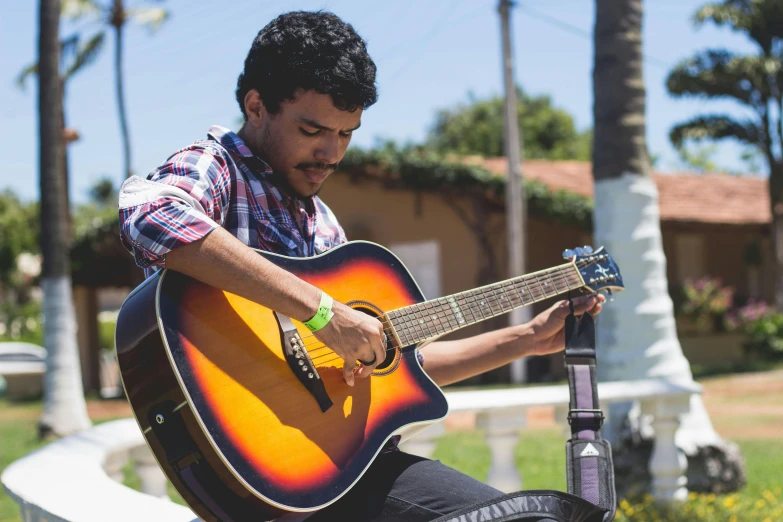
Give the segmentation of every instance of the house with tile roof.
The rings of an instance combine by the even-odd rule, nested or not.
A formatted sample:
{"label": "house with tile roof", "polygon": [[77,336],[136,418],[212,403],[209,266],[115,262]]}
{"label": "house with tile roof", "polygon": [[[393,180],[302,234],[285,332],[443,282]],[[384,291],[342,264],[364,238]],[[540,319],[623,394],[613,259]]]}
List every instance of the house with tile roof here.
{"label": "house with tile roof", "polygon": [[[490,249],[497,281],[505,278],[506,237],[502,198],[492,197],[483,217],[471,199],[459,197],[459,191],[416,191],[399,186],[371,172],[361,176],[338,170],[326,184],[320,195],[338,217],[350,240],[369,240],[390,248],[404,261],[429,299],[480,286],[480,273],[485,267]],[[673,174],[653,173],[660,195],[660,211],[663,245],[667,260],[667,277],[673,294],[685,279],[716,275],[735,288],[739,297],[753,297],[773,301],[773,261],[769,238],[770,215],[766,179],[715,175]],[[143,275],[119,243],[116,222],[95,232],[95,237],[74,247],[75,266],[73,276],[84,384],[87,391],[98,388],[98,329],[95,317],[108,293],[118,303],[117,296],[141,282]],[[571,224],[531,214],[527,223],[527,273],[562,263],[562,250],[593,243],[588,225]],[[523,164],[523,177],[544,184],[551,191],[565,191],[592,199],[593,185],[590,162],[530,160]],[[679,336],[685,353],[692,363],[735,362],[742,357],[739,338],[689,336],[685,331]],[[562,364],[557,355],[529,362],[529,375],[533,380],[561,376]],[[505,158],[469,158],[500,178],[506,174]],[[451,335],[466,336],[507,324],[504,315],[489,325],[474,325]],[[485,225],[479,242],[470,219],[482,219]],[[534,313],[549,304],[535,305]],[[619,295],[615,305],[623,305]]]}
{"label": "house with tile roof", "polygon": [[[773,301],[773,260],[769,238],[770,214],[766,179],[723,175],[668,174],[655,172],[653,176],[658,188],[663,247],[667,258],[667,278],[673,296],[685,280],[707,276],[720,277],[726,285],[733,286],[739,299],[750,297]],[[472,212],[471,203],[441,192],[422,192],[391,186],[376,176],[345,175],[338,171],[324,186],[321,195],[338,217],[350,239],[365,239],[387,246],[401,257],[414,275],[428,298],[446,295],[479,286],[478,276],[485,250],[461,213]],[[531,272],[562,263],[561,250],[592,243],[591,232],[575,225],[566,225],[537,217],[529,217],[527,226],[526,271]],[[592,198],[593,183],[590,162],[530,160],[524,163],[522,171],[525,178],[539,181],[553,191],[562,190]],[[680,340],[691,363],[708,364],[718,360],[736,363],[742,356],[738,337],[733,338],[727,347],[725,340],[693,339],[684,331]],[[486,214],[498,274],[505,279],[505,226],[502,212]],[[477,160],[489,171],[504,177],[507,163],[504,157]],[[531,373],[547,374],[562,366],[551,361],[531,365]],[[462,336],[479,333],[484,326],[478,325],[452,335]]]}

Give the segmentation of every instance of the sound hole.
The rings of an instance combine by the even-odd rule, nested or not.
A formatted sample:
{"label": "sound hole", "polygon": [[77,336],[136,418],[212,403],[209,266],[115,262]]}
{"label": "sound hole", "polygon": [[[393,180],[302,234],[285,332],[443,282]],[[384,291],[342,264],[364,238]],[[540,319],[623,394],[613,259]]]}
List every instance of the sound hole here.
{"label": "sound hole", "polygon": [[[387,333],[387,342],[386,346],[387,350],[385,360],[375,368],[376,372],[390,367],[396,360],[398,352],[391,335]],[[376,318],[380,316],[381,312],[368,303],[360,302],[347,303],[350,306],[356,310]]]}

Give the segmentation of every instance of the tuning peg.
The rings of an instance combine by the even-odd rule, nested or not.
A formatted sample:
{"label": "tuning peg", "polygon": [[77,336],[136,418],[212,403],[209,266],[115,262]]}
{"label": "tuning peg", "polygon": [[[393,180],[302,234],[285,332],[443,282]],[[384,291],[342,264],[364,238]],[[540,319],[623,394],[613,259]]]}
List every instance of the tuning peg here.
{"label": "tuning peg", "polygon": [[614,301],[614,295],[611,289],[606,289],[606,293],[607,297],[610,302]]}
{"label": "tuning peg", "polygon": [[574,249],[574,250],[577,256],[583,256],[585,253],[584,249],[580,247],[578,247]]}
{"label": "tuning peg", "polygon": [[564,259],[570,259],[576,255],[574,251],[570,249],[565,249],[562,254]]}
{"label": "tuning peg", "polygon": [[592,247],[588,245],[586,245],[581,249],[583,250],[585,254],[591,254],[593,251]]}

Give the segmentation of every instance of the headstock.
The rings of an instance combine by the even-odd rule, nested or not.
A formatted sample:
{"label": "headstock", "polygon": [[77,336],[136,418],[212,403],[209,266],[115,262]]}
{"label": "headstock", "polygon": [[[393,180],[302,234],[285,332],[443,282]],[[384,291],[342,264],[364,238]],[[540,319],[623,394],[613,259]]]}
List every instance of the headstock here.
{"label": "headstock", "polygon": [[594,252],[590,246],[568,249],[563,252],[563,257],[575,264],[585,284],[585,289],[592,292],[605,291],[611,298],[612,292],[624,289],[624,283],[618,267],[612,258],[602,247]]}

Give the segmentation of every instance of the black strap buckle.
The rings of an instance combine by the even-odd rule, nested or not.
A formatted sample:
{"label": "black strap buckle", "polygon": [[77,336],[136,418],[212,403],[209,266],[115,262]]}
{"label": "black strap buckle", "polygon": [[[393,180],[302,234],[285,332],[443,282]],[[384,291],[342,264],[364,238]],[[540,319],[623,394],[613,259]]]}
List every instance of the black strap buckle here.
{"label": "black strap buckle", "polygon": [[[601,409],[570,409],[568,413],[568,423],[573,427],[583,429],[590,429],[596,432],[602,425],[605,418]],[[583,417],[575,415],[580,413],[589,413],[593,415],[589,417]]]}

